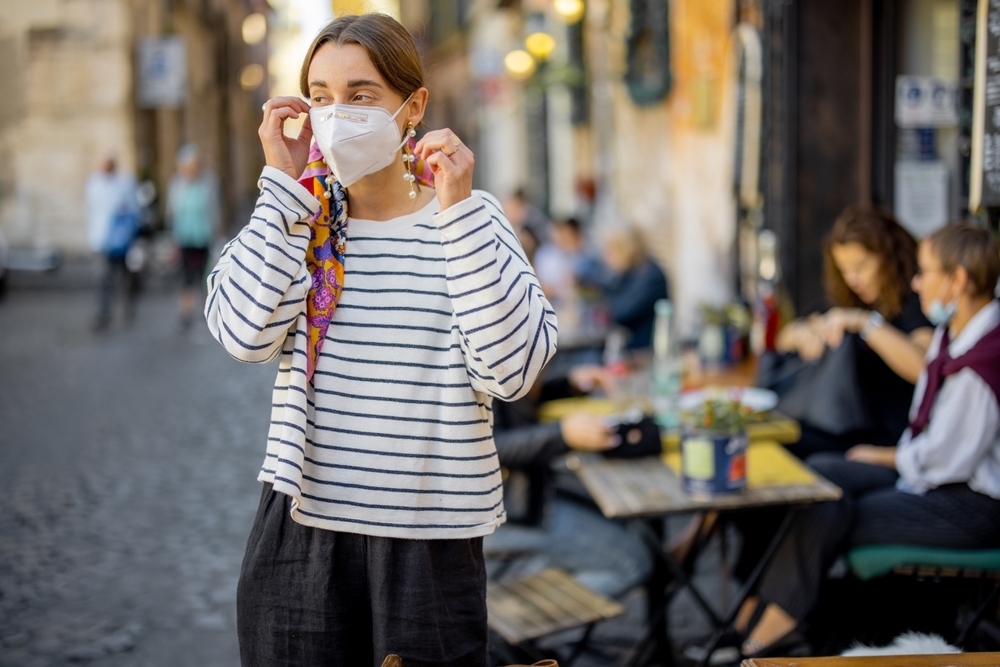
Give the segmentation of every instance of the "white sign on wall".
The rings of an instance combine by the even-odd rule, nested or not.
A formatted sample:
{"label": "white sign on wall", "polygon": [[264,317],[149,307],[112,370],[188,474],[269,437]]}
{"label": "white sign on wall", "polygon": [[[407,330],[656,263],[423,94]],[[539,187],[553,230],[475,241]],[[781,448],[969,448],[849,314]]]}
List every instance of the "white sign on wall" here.
{"label": "white sign on wall", "polygon": [[895,184],[894,213],[901,224],[915,237],[919,239],[932,233],[946,224],[948,220],[948,190],[949,178],[947,165],[940,161],[897,161],[895,165]]}
{"label": "white sign on wall", "polygon": [[896,83],[895,116],[898,127],[907,128],[949,127],[958,125],[957,95],[955,84],[931,77],[917,76],[897,76]]}
{"label": "white sign on wall", "polygon": [[137,70],[137,93],[139,106],[146,109],[165,108],[177,108],[183,105],[186,98],[187,77],[185,44],[183,38],[176,36],[145,38],[138,45]]}

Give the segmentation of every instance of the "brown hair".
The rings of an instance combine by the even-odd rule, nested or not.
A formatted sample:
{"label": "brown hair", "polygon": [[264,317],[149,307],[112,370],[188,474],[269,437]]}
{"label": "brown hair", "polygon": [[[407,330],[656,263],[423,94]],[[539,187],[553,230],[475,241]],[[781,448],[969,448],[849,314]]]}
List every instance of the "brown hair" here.
{"label": "brown hair", "polygon": [[1000,245],[989,230],[963,222],[957,222],[946,226],[928,237],[927,241],[937,254],[943,271],[951,275],[960,265],[967,271],[973,297],[993,296],[1000,278]]}
{"label": "brown hair", "polygon": [[400,23],[389,15],[377,14],[347,15],[336,18],[321,30],[308,49],[300,73],[300,88],[303,96],[309,97],[308,70],[315,53],[328,42],[338,45],[357,44],[364,48],[376,69],[391,88],[405,97],[423,86],[424,72],[419,53],[411,35]]}
{"label": "brown hair", "polygon": [[911,293],[910,283],[916,271],[916,241],[894,218],[888,210],[875,207],[849,207],[838,217],[830,234],[826,239],[824,251],[824,282],[828,297],[833,306],[850,307],[869,307],[848,286],[833,259],[832,246],[857,243],[878,256],[880,261],[880,276],[879,296],[875,307],[885,318],[893,318],[901,312],[903,302]]}

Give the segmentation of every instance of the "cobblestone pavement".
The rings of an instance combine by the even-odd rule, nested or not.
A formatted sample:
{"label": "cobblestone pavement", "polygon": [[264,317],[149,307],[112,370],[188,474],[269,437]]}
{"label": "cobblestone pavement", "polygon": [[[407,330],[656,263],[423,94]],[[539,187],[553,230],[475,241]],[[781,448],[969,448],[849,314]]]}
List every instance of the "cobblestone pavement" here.
{"label": "cobblestone pavement", "polygon": [[231,666],[239,664],[235,628],[235,592],[240,560],[261,488],[254,478],[262,457],[274,367],[238,364],[212,340],[201,321],[189,332],[178,333],[174,297],[164,293],[146,295],[133,328],[117,325],[101,337],[88,333],[95,306],[94,294],[84,291],[13,290],[0,308],[0,666],[26,667],[85,663],[101,667],[178,665]]}
{"label": "cobblestone pavement", "polygon": [[[37,667],[54,665],[231,667],[239,664],[235,625],[235,590],[242,553],[261,489],[255,479],[262,455],[275,367],[239,364],[211,339],[201,320],[189,332],[179,333],[173,296],[163,292],[144,295],[134,327],[117,324],[101,337],[87,330],[94,313],[94,294],[83,290],[19,289],[0,302],[0,667]],[[610,653],[584,655],[581,667],[607,665],[642,633],[645,598],[637,591],[626,600],[627,614],[599,627],[595,640],[611,640]],[[704,622],[683,595],[672,608],[671,621],[675,636],[692,637],[705,630]]]}

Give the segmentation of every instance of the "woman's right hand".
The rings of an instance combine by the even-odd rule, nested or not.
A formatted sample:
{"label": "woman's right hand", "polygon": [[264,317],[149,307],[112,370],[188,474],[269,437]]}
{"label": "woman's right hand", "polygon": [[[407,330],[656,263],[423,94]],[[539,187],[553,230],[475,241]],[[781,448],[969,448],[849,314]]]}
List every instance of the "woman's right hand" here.
{"label": "woman's right hand", "polygon": [[777,343],[779,351],[797,353],[804,361],[813,361],[822,357],[826,347],[826,342],[822,334],[822,317],[814,316],[808,319],[799,320],[790,324],[780,331]]}
{"label": "woman's right hand", "polygon": [[[310,106],[299,97],[275,97],[263,105],[263,119],[258,133],[262,143],[266,164],[285,173],[296,181],[305,170],[313,134],[309,116]],[[297,119],[301,113],[308,114],[296,139],[284,135],[284,124],[287,119]]]}
{"label": "woman's right hand", "polygon": [[603,451],[615,447],[619,442],[619,438],[611,427],[606,424],[602,419],[585,413],[575,413],[567,416],[561,420],[560,425],[561,434],[566,444],[572,449],[580,451]]}

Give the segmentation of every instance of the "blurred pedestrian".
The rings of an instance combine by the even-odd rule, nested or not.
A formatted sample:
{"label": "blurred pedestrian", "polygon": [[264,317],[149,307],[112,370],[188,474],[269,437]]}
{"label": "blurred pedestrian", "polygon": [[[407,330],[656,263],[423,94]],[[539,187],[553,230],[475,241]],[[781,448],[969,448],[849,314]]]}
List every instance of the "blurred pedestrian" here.
{"label": "blurred pedestrian", "polygon": [[526,226],[544,244],[547,240],[547,233],[550,220],[548,216],[528,200],[526,193],[523,188],[519,188],[508,197],[503,203],[504,211],[515,231]]}
{"label": "blurred pedestrian", "polygon": [[[411,145],[429,100],[419,53],[410,33],[387,14],[344,15],[321,29],[306,54],[300,84],[302,95],[269,99],[259,131],[266,163],[259,180],[261,193],[248,225],[227,245],[210,277],[206,314],[211,332],[230,354],[244,362],[265,363],[279,358],[264,462],[258,477],[265,486],[242,566],[237,595],[237,622],[243,666],[328,665],[335,667],[379,664],[388,653],[397,653],[408,667],[483,667],[487,660],[486,583],[482,539],[505,520],[501,475],[491,428],[492,402],[525,396],[556,349],[556,322],[510,224],[492,195],[472,189],[474,155],[450,129],[431,130]],[[307,115],[296,138],[284,135],[284,121]]]}
{"label": "blurred pedestrian", "polygon": [[89,176],[85,187],[88,239],[92,250],[105,256],[105,269],[99,292],[98,312],[93,324],[94,331],[103,331],[110,325],[115,294],[121,282],[125,287],[125,318],[128,323],[134,319],[138,293],[138,277],[128,270],[126,256],[139,227],[139,205],[136,193],[136,179],[132,173],[118,169],[114,156],[109,155],[102,158],[99,169]]}
{"label": "blurred pedestrian", "polygon": [[602,268],[599,255],[593,250],[588,242],[578,219],[571,217],[554,220],[550,228],[550,236],[554,245],[559,248],[569,261],[572,274],[575,283],[578,288],[593,288],[601,284]]}
{"label": "blurred pedestrian", "polygon": [[172,231],[173,238],[179,249],[181,269],[183,283],[179,306],[181,328],[186,329],[191,325],[196,309],[196,298],[204,288],[209,249],[220,228],[220,209],[219,184],[216,176],[201,166],[197,147],[193,144],[186,144],[179,149],[176,156],[177,172],[171,180],[167,192],[166,210],[167,222]]}
{"label": "blurred pedestrian", "polygon": [[669,298],[668,284],[665,274],[656,262],[649,256],[641,233],[634,225],[626,225],[608,229],[602,236],[602,253],[604,262],[613,274],[606,282],[604,288],[606,303],[612,321],[628,330],[631,334],[628,348],[635,349],[650,348],[655,316],[654,306],[657,300]]}

